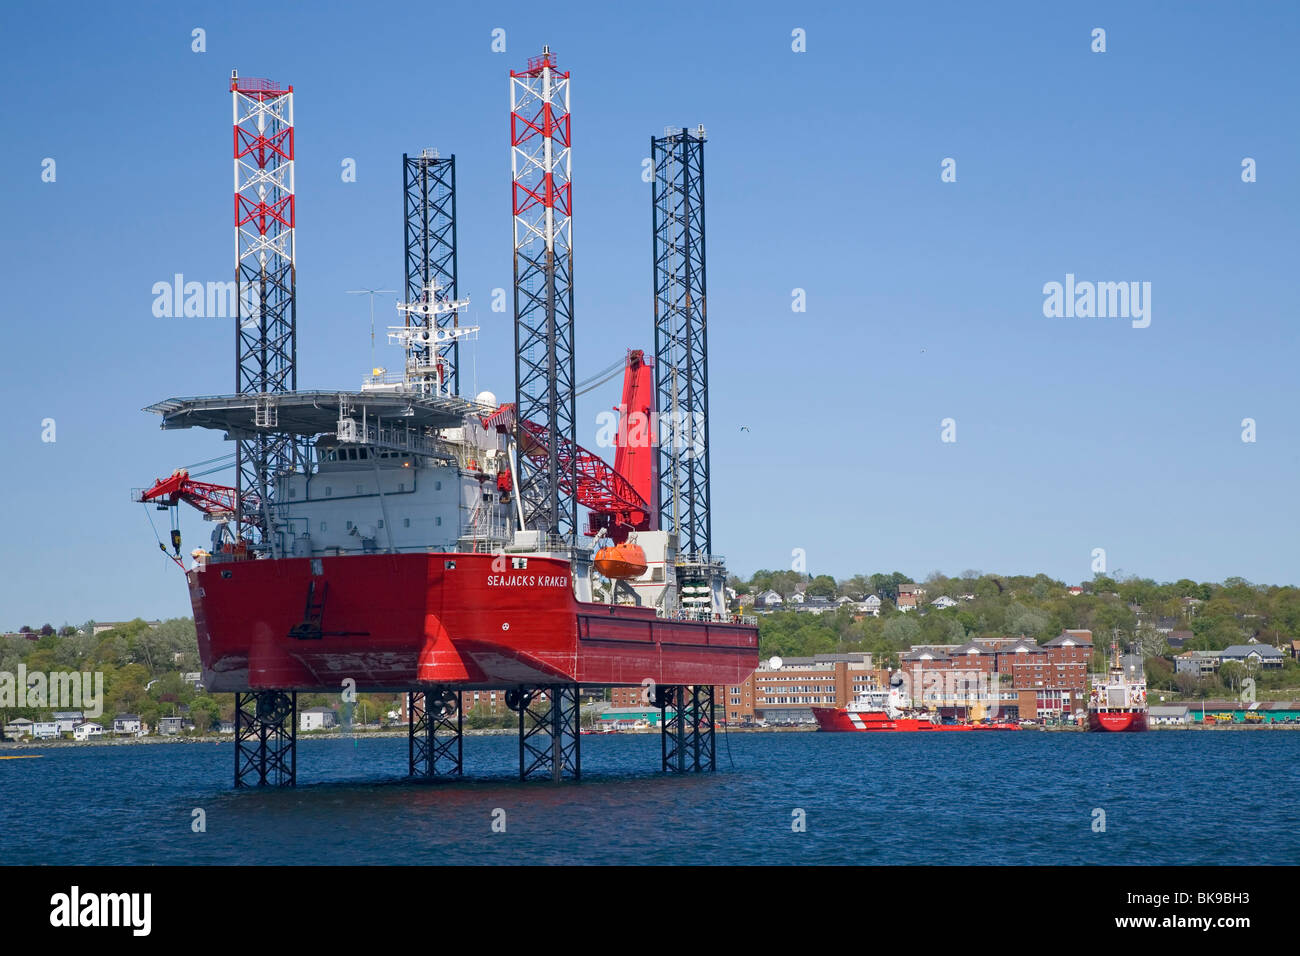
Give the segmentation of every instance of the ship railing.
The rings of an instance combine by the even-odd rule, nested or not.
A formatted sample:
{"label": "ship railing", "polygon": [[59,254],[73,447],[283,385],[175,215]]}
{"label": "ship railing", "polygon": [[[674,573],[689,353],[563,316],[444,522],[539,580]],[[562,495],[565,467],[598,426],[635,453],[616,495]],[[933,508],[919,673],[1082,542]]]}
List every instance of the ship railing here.
{"label": "ship railing", "polygon": [[675,557],[675,565],[710,565],[725,566],[725,557],[717,554],[709,554],[702,552],[679,552]]}
{"label": "ship railing", "polygon": [[451,458],[451,454],[443,445],[407,428],[377,426],[359,422],[351,418],[340,418],[336,438],[342,443],[365,444],[393,450],[406,451],[432,457]]}
{"label": "ship railing", "polygon": [[743,624],[750,626],[757,626],[758,621],[757,616],[726,613],[722,614],[707,610],[696,610],[681,608],[668,609],[656,608],[657,616],[664,619],[713,623]]}
{"label": "ship railing", "polygon": [[407,379],[404,371],[395,371],[385,370],[385,371],[367,376],[363,380],[363,389],[368,386],[403,385],[407,384]]}

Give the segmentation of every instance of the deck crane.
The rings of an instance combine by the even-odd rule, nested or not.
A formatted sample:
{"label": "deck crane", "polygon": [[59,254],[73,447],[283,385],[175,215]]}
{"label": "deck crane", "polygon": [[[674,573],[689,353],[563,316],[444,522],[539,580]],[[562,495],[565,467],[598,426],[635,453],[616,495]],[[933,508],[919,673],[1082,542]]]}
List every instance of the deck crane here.
{"label": "deck crane", "polygon": [[[247,553],[248,541],[230,531],[230,523],[234,521],[253,527],[260,526],[260,507],[254,495],[244,495],[242,517],[237,506],[237,492],[235,488],[191,479],[187,469],[176,469],[170,476],[156,480],[152,487],[137,491],[133,497],[137,502],[146,503],[153,502],[159,510],[175,509],[182,501],[203,512],[205,519],[217,522],[212,538],[213,548],[237,554]],[[180,553],[181,537],[178,525],[174,518],[170,541],[176,554]]]}
{"label": "deck crane", "polygon": [[[653,419],[650,403],[653,399],[653,382],[642,350],[629,350],[625,364],[623,401],[615,410],[618,414],[615,464],[611,467],[604,459],[561,436],[556,449],[561,468],[561,493],[575,495],[579,504],[589,510],[587,536],[604,536],[618,544],[626,540],[630,532],[654,529],[656,513],[651,501],[655,489]],[[538,463],[548,460],[552,441],[546,427],[531,420],[520,423],[521,456]],[[513,403],[505,403],[483,421],[484,428],[496,428],[509,435],[515,431],[516,409]],[[576,475],[576,487],[570,487],[569,474]]]}

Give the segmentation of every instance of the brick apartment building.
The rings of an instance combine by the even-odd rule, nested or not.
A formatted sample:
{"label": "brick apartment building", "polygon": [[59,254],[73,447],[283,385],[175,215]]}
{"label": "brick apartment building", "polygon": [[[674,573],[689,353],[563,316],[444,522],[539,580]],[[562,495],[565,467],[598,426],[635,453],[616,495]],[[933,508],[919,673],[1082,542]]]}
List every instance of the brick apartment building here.
{"label": "brick apartment building", "polygon": [[759,667],[743,684],[724,687],[723,700],[727,720],[734,724],[760,720],[770,724],[812,723],[812,706],[845,706],[862,692],[887,686],[888,672],[874,668],[871,653],[848,653],[784,659],[775,669],[769,661],[761,661]]}
{"label": "brick apartment building", "polygon": [[1090,630],[1067,630],[1043,645],[1025,638],[976,639],[961,645],[919,645],[900,655],[900,663],[914,700],[952,716],[962,717],[986,708],[996,701],[1000,714],[1030,719],[1067,716],[1086,705],[1088,663],[1094,650]]}

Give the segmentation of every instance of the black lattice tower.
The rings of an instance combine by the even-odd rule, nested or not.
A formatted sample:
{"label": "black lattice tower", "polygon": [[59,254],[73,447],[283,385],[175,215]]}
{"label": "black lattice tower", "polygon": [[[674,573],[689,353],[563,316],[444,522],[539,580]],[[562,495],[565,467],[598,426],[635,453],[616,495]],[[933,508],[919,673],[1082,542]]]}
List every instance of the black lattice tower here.
{"label": "black lattice tower", "polygon": [[[257,405],[252,436],[236,440],[236,497],[241,513],[255,507],[264,519],[269,518],[275,475],[295,469],[300,463],[300,448],[294,437],[275,431],[278,421],[273,394],[296,390],[296,308],[293,90],[261,78],[241,78],[232,73],[237,294],[235,392],[267,397]],[[268,521],[263,520],[263,540],[275,540]]]}
{"label": "black lattice tower", "polygon": [[296,740],[297,718],[296,692],[262,690],[235,693],[235,786],[294,786],[296,782]]}
{"label": "black lattice tower", "polygon": [[[405,302],[412,303],[423,301],[426,287],[435,284],[441,289],[440,295],[451,300],[458,300],[458,279],[456,243],[455,156],[440,158],[436,150],[425,149],[419,156],[403,155]],[[459,342],[453,341],[437,348],[437,357],[444,365],[452,393],[459,394]],[[422,364],[431,364],[436,357],[429,355],[430,346],[412,348]],[[440,313],[437,322],[452,326],[457,320],[457,312]],[[408,325],[421,324],[420,315],[407,312]]]}
{"label": "black lattice tower", "polygon": [[517,439],[521,448],[529,442],[522,425],[527,421],[543,427],[549,436],[547,456],[521,455],[518,463],[520,500],[526,527],[569,536],[577,533],[575,457],[561,458],[560,445],[576,443],[576,403],[574,378],[573,290],[570,168],[569,73],[557,71],[555,58],[545,46],[542,55],[530,59],[526,71],[511,71],[511,127],[514,233],[514,289]]}
{"label": "black lattice tower", "polygon": [[659,411],[659,488],[660,528],[678,533],[680,553],[707,555],[711,550],[710,490],[708,440],[707,307],[705,265],[704,160],[705,129],[693,130],[669,128],[663,137],[651,137],[651,154],[655,173],[652,194],[656,398]]}

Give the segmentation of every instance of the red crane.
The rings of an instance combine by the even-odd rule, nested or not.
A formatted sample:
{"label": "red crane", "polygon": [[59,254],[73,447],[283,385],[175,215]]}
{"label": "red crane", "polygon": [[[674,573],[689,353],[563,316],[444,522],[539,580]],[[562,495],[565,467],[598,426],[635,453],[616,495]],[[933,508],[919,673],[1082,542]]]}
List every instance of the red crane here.
{"label": "red crane", "polygon": [[[614,410],[619,413],[616,447],[616,466],[612,467],[599,456],[561,438],[558,453],[563,493],[574,492],[580,505],[589,509],[589,535],[606,534],[616,542],[623,542],[630,531],[651,530],[656,516],[650,500],[654,497],[655,473],[654,423],[652,414],[653,380],[642,350],[629,350],[624,373],[623,403]],[[526,420],[522,425],[521,454],[539,462],[548,458],[550,437],[545,426]],[[483,421],[484,427],[496,427],[507,432],[513,429],[516,418],[515,404],[507,403]],[[569,488],[569,474],[576,475],[577,489]]]}
{"label": "red crane", "polygon": [[[174,506],[181,502],[188,503],[212,519],[234,520],[236,510],[236,491],[231,487],[197,481],[190,478],[187,469],[178,469],[166,478],[158,479],[151,488],[140,491],[136,499],[141,502],[158,502],[160,507]],[[259,524],[255,502],[249,502],[246,495],[243,523],[253,525]]]}

